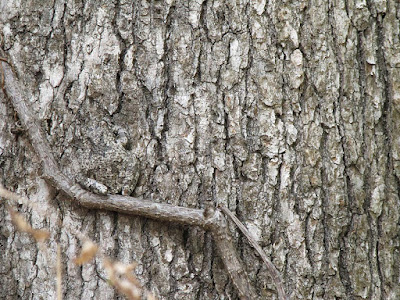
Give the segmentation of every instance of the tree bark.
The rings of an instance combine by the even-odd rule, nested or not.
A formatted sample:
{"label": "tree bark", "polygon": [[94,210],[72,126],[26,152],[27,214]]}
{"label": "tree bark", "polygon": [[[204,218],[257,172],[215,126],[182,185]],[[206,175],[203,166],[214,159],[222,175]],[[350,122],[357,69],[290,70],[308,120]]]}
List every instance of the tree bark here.
{"label": "tree bark", "polygon": [[[400,299],[400,244],[399,240],[400,140],[399,3],[393,0],[343,1],[124,1],[12,1],[0,0],[0,45],[14,66],[26,100],[62,175],[78,186],[104,198],[104,208],[113,199],[150,199],[159,205],[169,204],[189,209],[197,214],[195,223],[160,221],[121,213],[82,207],[59,187],[45,180],[43,163],[29,132],[22,128],[13,102],[0,91],[0,183],[9,189],[29,197],[32,206],[20,205],[19,209],[35,228],[47,229],[51,233],[49,254],[45,255],[27,235],[14,229],[5,206],[0,205],[0,299],[56,299],[55,267],[56,243],[61,244],[63,267],[63,299],[109,299],[119,297],[108,283],[100,259],[78,268],[72,263],[80,248],[79,238],[70,232],[81,232],[96,241],[105,254],[123,262],[137,261],[136,275],[143,285],[160,299],[236,299],[240,295],[226,270],[213,234],[201,228],[202,212],[208,202],[228,207],[245,225],[283,277],[284,287],[291,299]],[[245,270],[260,299],[277,299],[277,291],[266,267],[246,238],[228,221],[231,234]]]}

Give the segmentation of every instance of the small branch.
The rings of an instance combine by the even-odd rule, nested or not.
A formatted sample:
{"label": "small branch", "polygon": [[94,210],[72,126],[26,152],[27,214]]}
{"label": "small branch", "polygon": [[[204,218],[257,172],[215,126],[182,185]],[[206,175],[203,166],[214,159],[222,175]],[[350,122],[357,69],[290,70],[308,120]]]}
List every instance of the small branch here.
{"label": "small branch", "polygon": [[246,237],[250,243],[255,249],[259,254],[267,267],[270,275],[274,282],[278,292],[279,300],[287,300],[289,299],[284,290],[283,283],[281,276],[279,272],[256,241],[254,239],[250,233],[241,221],[227,208],[219,204],[218,208],[228,216],[237,226],[240,230]]}
{"label": "small branch", "polygon": [[125,196],[115,195],[98,195],[85,190],[62,173],[53,155],[45,134],[35,117],[32,113],[27,101],[24,96],[18,80],[9,65],[7,60],[0,60],[0,64],[2,65],[5,79],[3,88],[3,92],[7,95],[19,117],[22,124],[26,129],[32,144],[39,159],[43,170],[43,177],[51,183],[54,187],[68,195],[73,200],[83,207],[90,209],[98,209],[114,211],[168,222],[199,226],[206,230],[211,231],[215,236],[214,240],[227,270],[233,282],[239,293],[241,299],[254,299],[258,298],[254,288],[251,284],[240,260],[237,254],[230,234],[226,227],[226,222],[224,216],[217,211],[210,217],[204,217],[205,211],[201,209],[195,209],[161,203],[156,203],[148,200]]}
{"label": "small branch", "polygon": [[243,268],[243,264],[238,257],[232,237],[227,225],[227,222],[223,215],[217,210],[206,208],[206,212],[205,215],[211,231],[219,253],[233,282],[235,282],[241,287],[246,287],[247,293],[244,294],[238,287],[238,289],[242,299],[256,299],[255,297],[256,293],[254,287],[249,282],[246,273]]}
{"label": "small branch", "polygon": [[17,81],[8,65],[0,62],[3,66],[5,77],[6,77],[5,86],[6,91],[19,117],[22,124],[27,130],[33,146],[40,160],[43,171],[43,177],[51,183],[56,188],[64,192],[80,205],[89,209],[98,209],[109,210],[167,221],[184,224],[193,225],[204,227],[205,222],[202,209],[194,209],[170,205],[132,197],[116,195],[100,195],[89,192],[85,190],[62,173],[53,155],[45,134],[35,118],[23,97],[20,86]]}

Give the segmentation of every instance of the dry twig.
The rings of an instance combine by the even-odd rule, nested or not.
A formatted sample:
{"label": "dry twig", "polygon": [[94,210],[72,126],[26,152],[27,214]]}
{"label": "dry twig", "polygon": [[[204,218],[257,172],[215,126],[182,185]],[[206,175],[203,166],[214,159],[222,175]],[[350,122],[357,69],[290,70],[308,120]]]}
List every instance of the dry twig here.
{"label": "dry twig", "polygon": [[245,236],[261,257],[267,267],[268,271],[274,282],[278,292],[279,300],[288,300],[288,297],[284,291],[283,282],[279,272],[273,264],[259,245],[254,239],[242,222],[227,208],[219,204],[218,208],[230,217],[230,218],[236,225]]}
{"label": "dry twig", "polygon": [[10,207],[8,207],[8,210],[10,214],[12,222],[17,228],[20,232],[28,233],[29,234],[38,242],[43,242],[49,238],[50,234],[47,230],[33,229],[31,226],[20,213],[17,212]]}
{"label": "dry twig", "polygon": [[0,60],[0,64],[2,64],[4,75],[4,86],[3,90],[9,98],[23,125],[27,131],[32,144],[40,160],[43,171],[43,177],[47,180],[56,188],[62,191],[80,205],[89,209],[98,209],[114,211],[175,223],[199,226],[206,230],[210,230],[214,235],[214,240],[227,270],[242,299],[257,299],[257,294],[254,288],[250,283],[249,279],[238,256],[230,233],[226,225],[226,221],[222,214],[217,210],[206,217],[203,209],[195,209],[161,203],[156,203],[150,200],[141,199],[127,196],[115,195],[98,195],[85,190],[62,173],[53,155],[45,134],[32,112],[25,97],[22,92],[22,87],[9,65]]}

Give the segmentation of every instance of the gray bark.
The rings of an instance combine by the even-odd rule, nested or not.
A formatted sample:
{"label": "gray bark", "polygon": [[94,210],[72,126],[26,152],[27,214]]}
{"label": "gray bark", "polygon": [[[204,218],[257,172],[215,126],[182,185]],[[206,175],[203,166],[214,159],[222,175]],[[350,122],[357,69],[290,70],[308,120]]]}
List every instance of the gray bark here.
{"label": "gray bark", "polygon": [[[396,0],[304,1],[61,1],[0,1],[0,43],[14,65],[24,92],[63,174],[85,188],[99,194],[131,196],[201,210],[208,200],[226,206],[239,217],[283,276],[286,290],[292,299],[400,299],[399,191],[400,187],[400,115],[399,4]],[[16,231],[4,206],[0,205],[0,299],[54,299],[56,292],[54,276],[55,242],[62,245],[64,299],[112,299],[118,295],[107,282],[99,260],[79,268],[71,262],[78,253],[80,241],[72,232],[79,231],[95,240],[108,256],[124,262],[138,261],[136,273],[139,280],[160,299],[237,299],[238,294],[218,254],[213,236],[199,227],[167,223],[121,213],[82,208],[41,177],[43,167],[26,131],[22,130],[10,100],[0,91],[0,184],[29,198],[33,205],[18,207],[35,228],[47,228],[51,233],[48,256],[27,235]],[[237,251],[261,299],[277,299],[276,289],[264,265],[244,236],[230,223]]]}

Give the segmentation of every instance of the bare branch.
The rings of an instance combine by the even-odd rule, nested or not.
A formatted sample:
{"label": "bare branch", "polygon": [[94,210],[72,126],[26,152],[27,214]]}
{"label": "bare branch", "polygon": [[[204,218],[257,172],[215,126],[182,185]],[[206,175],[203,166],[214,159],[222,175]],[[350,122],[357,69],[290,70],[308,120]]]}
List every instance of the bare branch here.
{"label": "bare branch", "polygon": [[250,243],[255,249],[259,254],[266,265],[270,275],[274,282],[278,292],[279,300],[287,300],[289,299],[284,290],[283,283],[281,276],[279,272],[273,264],[268,258],[264,251],[254,239],[242,222],[227,208],[219,204],[219,209],[229,216],[231,220],[235,223],[240,230],[246,237]]}
{"label": "bare branch", "polygon": [[97,209],[114,211],[168,222],[199,226],[206,230],[210,230],[215,236],[214,240],[233,283],[238,290],[241,299],[254,299],[258,298],[254,288],[251,284],[240,260],[237,254],[230,234],[226,227],[225,217],[216,210],[213,216],[206,218],[202,209],[195,209],[155,202],[148,200],[125,196],[115,195],[99,195],[86,191],[62,173],[53,155],[45,134],[32,112],[24,96],[20,85],[7,60],[0,60],[0,64],[2,65],[5,79],[3,91],[9,98],[23,125],[26,129],[32,144],[40,160],[43,171],[43,177],[47,180],[56,188],[62,191],[81,206],[91,209]]}
{"label": "bare branch", "polygon": [[197,226],[204,227],[205,221],[203,215],[203,210],[170,205],[132,197],[116,195],[100,195],[89,192],[85,190],[79,185],[75,183],[61,172],[53,155],[45,134],[25,101],[19,84],[8,64],[2,63],[6,79],[5,86],[6,91],[19,117],[22,124],[27,130],[33,146],[40,160],[43,171],[43,177],[51,183],[56,188],[64,192],[82,206],[91,209],[100,209],[120,212],[166,221]]}
{"label": "bare branch", "polygon": [[243,268],[243,264],[238,257],[234,243],[232,237],[228,228],[226,219],[223,216],[217,209],[210,214],[210,219],[207,220],[211,226],[210,230],[211,230],[214,235],[213,237],[220,255],[223,260],[227,270],[233,282],[235,282],[242,298],[243,299],[254,299],[256,293],[253,286],[249,283],[247,275]]}

